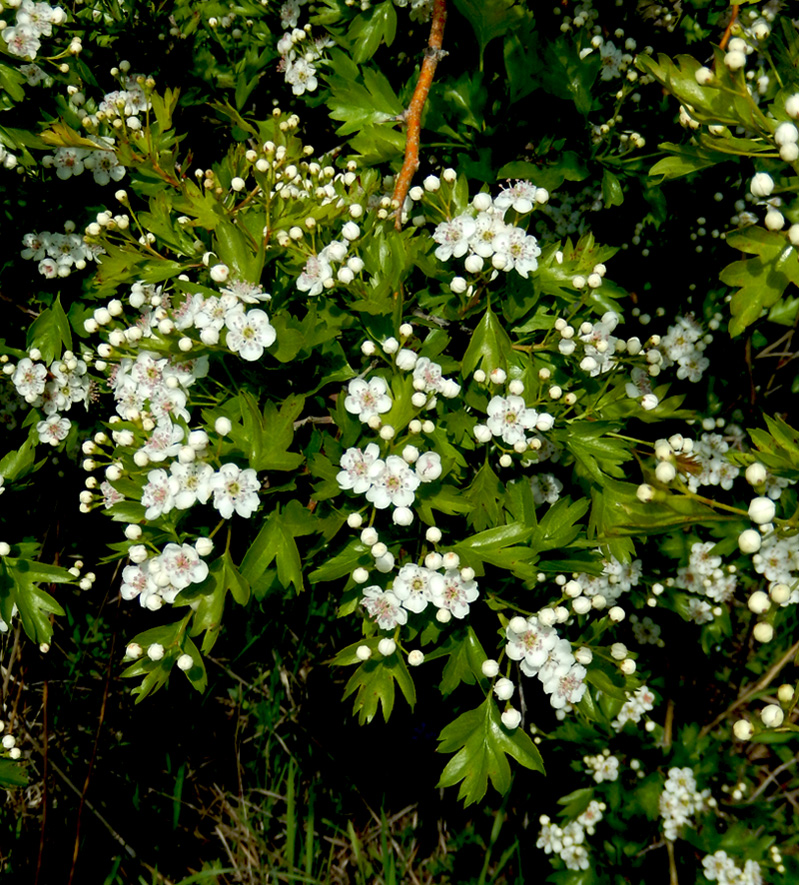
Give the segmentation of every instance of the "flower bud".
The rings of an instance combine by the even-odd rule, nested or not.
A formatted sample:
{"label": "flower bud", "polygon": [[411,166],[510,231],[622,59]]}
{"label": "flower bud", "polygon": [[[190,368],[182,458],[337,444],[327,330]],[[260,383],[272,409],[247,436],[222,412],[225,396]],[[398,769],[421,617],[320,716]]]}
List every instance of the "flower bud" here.
{"label": "flower bud", "polygon": [[394,653],[396,649],[396,644],[394,640],[385,636],[378,642],[378,650],[381,655],[387,657]]}
{"label": "flower bud", "polygon": [[773,704],[769,704],[760,712],[761,720],[766,727],[773,728],[781,726],[784,720],[784,714],[780,706]]}
{"label": "flower bud", "polygon": [[501,715],[502,724],[509,730],[515,730],[521,724],[521,714],[518,710],[511,708],[504,711]]}
{"label": "flower bud", "polygon": [[761,546],[761,537],[759,532],[753,529],[746,529],[738,536],[738,546],[742,553],[747,554],[752,554],[757,553]]}
{"label": "flower bud", "polygon": [[773,519],[776,513],[776,509],[774,501],[767,497],[755,497],[750,503],[748,510],[749,516],[752,521],[757,524],[763,524],[770,523]]}
{"label": "flower bud", "polygon": [[195,548],[198,554],[203,557],[208,556],[214,548],[214,544],[210,537],[199,537],[195,543]]}
{"label": "flower bud", "polygon": [[772,625],[766,622],[761,622],[756,624],[753,630],[753,636],[756,641],[763,643],[768,643],[774,638],[774,629]]}
{"label": "flower bud", "polygon": [[499,673],[499,665],[497,661],[492,659],[486,659],[481,666],[481,671],[486,678],[492,679]]}

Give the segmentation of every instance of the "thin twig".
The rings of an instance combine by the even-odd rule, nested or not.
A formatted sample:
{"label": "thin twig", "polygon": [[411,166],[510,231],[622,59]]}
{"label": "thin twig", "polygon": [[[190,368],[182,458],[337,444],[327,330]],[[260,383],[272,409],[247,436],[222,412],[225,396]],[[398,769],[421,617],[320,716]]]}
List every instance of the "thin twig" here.
{"label": "thin twig", "polygon": [[799,649],[799,641],[797,641],[771,668],[755,685],[744,693],[724,711],[720,714],[710,723],[702,728],[699,735],[700,738],[706,735],[720,722],[736,709],[744,704],[753,696],[766,688],[782,669],[796,654]]}
{"label": "thin twig", "polygon": [[667,839],[666,844],[669,861],[669,879],[670,885],[679,885],[674,850],[674,846],[673,842]]}
{"label": "thin twig", "polygon": [[758,796],[764,791],[768,784],[772,782],[784,771],[795,764],[799,761],[799,754],[790,760],[782,764],[769,774],[748,799],[747,804],[753,803]]}
{"label": "thin twig", "polygon": [[737,20],[739,12],[739,5],[733,6],[730,20],[725,30],[719,45],[719,46],[724,51],[731,37],[732,30]]}
{"label": "thin twig", "polygon": [[396,207],[395,227],[398,231],[401,227],[402,207],[409,190],[412,179],[419,166],[419,158],[421,117],[438,62],[445,54],[442,50],[444,28],[446,20],[446,0],[434,0],[431,30],[427,48],[415,90],[409,106],[405,113],[406,125],[406,141],[404,161],[396,181],[392,202]]}

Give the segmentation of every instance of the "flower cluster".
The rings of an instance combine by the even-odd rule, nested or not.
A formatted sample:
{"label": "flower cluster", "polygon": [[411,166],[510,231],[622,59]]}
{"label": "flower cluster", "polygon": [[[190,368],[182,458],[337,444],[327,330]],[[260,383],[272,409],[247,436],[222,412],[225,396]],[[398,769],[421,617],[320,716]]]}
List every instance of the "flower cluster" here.
{"label": "flower cluster", "polygon": [[453,258],[465,258],[464,265],[468,273],[480,273],[487,260],[495,270],[509,272],[514,270],[524,278],[537,269],[541,251],[536,238],[521,228],[504,221],[507,210],[511,208],[520,214],[530,212],[534,205],[545,203],[549,197],[548,191],[529,182],[518,182],[511,187],[502,191],[494,201],[488,193],[477,194],[472,204],[476,212],[464,212],[438,225],[432,236],[438,245],[434,253],[439,260],[447,261]]}
{"label": "flower cluster", "polygon": [[607,748],[603,752],[594,756],[584,756],[583,761],[587,767],[591,772],[593,779],[597,783],[617,781],[619,772],[619,760],[617,756],[613,756]]}
{"label": "flower cluster", "polygon": [[419,453],[415,446],[405,446],[402,456],[390,455],[380,459],[378,446],[371,442],[363,450],[356,447],[346,450],[340,461],[341,471],[336,475],[340,488],[362,494],[378,510],[394,507],[393,520],[400,525],[408,525],[412,519],[410,508],[414,501],[416,491],[420,484],[434,481],[441,475],[442,469],[440,457],[436,452]]}
{"label": "flower cluster", "polygon": [[[611,723],[616,731],[621,731],[628,722],[638,723],[645,714],[653,709],[656,699],[654,694],[645,684],[636,689],[620,709],[616,718]],[[647,725],[651,726],[654,723],[648,722]]]}
{"label": "flower cluster", "polygon": [[[318,296],[325,289],[332,288],[337,281],[343,284],[350,284],[356,275],[362,271],[364,266],[363,260],[357,254],[347,258],[349,242],[360,235],[360,229],[355,223],[350,221],[343,226],[343,240],[334,240],[327,245],[317,254],[309,256],[296,282],[297,289],[311,297]],[[334,277],[335,263],[340,265]]]}
{"label": "flower cluster", "polygon": [[292,87],[293,94],[298,96],[315,91],[318,85],[317,67],[324,54],[324,50],[334,44],[330,37],[325,36],[317,39],[311,39],[307,31],[296,27],[299,13],[299,2],[285,4],[281,12],[286,25],[293,21],[292,30],[286,31],[277,43],[277,49],[281,57],[279,69],[283,71],[286,83]]}
{"label": "flower cluster", "polygon": [[[430,604],[438,610],[437,619],[445,622],[450,616],[461,620],[469,614],[469,605],[477,600],[479,593],[473,570],[445,564],[445,558],[436,553],[428,555],[425,566],[406,564],[399,569],[390,589],[384,590],[377,585],[365,586],[361,603],[369,615],[381,629],[390,630],[407,623],[408,612],[421,613]],[[442,612],[447,614],[443,617],[438,617]],[[378,570],[382,570],[378,562]]]}
{"label": "flower cluster", "polygon": [[620,563],[615,558],[605,561],[602,575],[594,576],[583,574],[577,575],[573,580],[579,585],[582,595],[593,601],[598,600],[594,605],[601,603],[601,607],[615,603],[622,594],[639,585],[642,573],[642,560],[634,560],[628,563]]}
{"label": "flower cluster", "polygon": [[705,856],[702,862],[703,871],[706,878],[721,885],[762,885],[763,881],[760,866],[755,860],[747,860],[742,868],[738,867],[732,858],[730,858],[724,850],[717,850],[714,854]]}
{"label": "flower cluster", "polygon": [[[697,595],[689,600],[687,616],[699,624],[713,620],[714,610],[712,603],[716,605],[728,603],[734,595],[737,583],[736,573],[723,569],[721,557],[710,553],[715,545],[711,542],[692,544],[688,564],[678,570],[674,585]],[[706,596],[711,602],[697,597]]]}
{"label": "flower cluster", "polygon": [[552,823],[548,815],[542,815],[539,820],[542,826],[535,846],[544,850],[546,854],[553,854],[561,858],[568,870],[587,870],[590,865],[589,855],[585,842],[585,834],[592,835],[595,831],[594,825],[602,819],[604,805],[592,800],[585,812],[576,819],[562,827]]}
{"label": "flower cluster", "polygon": [[21,0],[17,7],[14,25],[3,29],[0,33],[9,53],[22,58],[34,59],[41,47],[41,37],[51,37],[53,26],[63,24],[67,19],[67,14],[60,6],[52,7],[47,2],[35,2],[35,0]]}
{"label": "flower cluster", "polygon": [[735,479],[741,470],[725,456],[731,446],[720,433],[704,433],[694,444],[691,455],[695,466],[686,474],[686,481],[690,490],[695,493],[700,486],[717,485],[726,490],[731,489]]}
{"label": "flower cluster", "polygon": [[72,425],[69,419],[63,417],[62,413],[70,410],[74,404],[81,403],[88,407],[92,386],[89,376],[87,363],[68,350],[60,359],[55,360],[48,366],[40,361],[41,353],[35,349],[17,364],[7,363],[2,367],[5,374],[10,375],[17,392],[32,408],[41,409],[47,417],[36,424],[40,442],[56,446],[66,438]]}
{"label": "flower cluster", "polygon": [[559,710],[578,704],[586,690],[586,669],[575,658],[568,640],[560,637],[554,627],[542,624],[536,616],[525,618],[518,616],[511,619],[506,629],[506,651],[509,659],[520,662],[520,668],[526,676],[537,676],[554,709]]}
{"label": "flower cluster", "polygon": [[48,279],[68,277],[73,270],[83,270],[89,261],[95,261],[102,250],[84,241],[83,237],[75,233],[75,225],[72,221],[65,223],[65,230],[63,234],[46,231],[26,233],[22,239],[24,248],[20,254],[23,259],[38,261],[38,272]]}
{"label": "flower cluster", "polygon": [[676,374],[678,378],[698,382],[711,362],[702,354],[712,339],[712,335],[704,330],[693,316],[683,316],[677,318],[660,341],[658,350],[663,354],[662,368],[668,368],[675,363],[677,367]]}
{"label": "flower cluster", "polygon": [[169,543],[158,556],[148,557],[146,548],[139,544],[130,548],[131,563],[123,569],[121,592],[123,599],[132,600],[138,597],[140,604],[152,611],[156,611],[165,603],[173,603],[181,590],[205,580],[209,572],[208,566],[200,557],[197,547],[187,544]]}
{"label": "flower cluster", "polygon": [[659,800],[659,809],[663,824],[665,838],[671,841],[677,840],[681,826],[692,823],[693,815],[702,811],[707,807],[710,796],[710,790],[697,791],[697,785],[692,769],[675,767],[670,769]]}
{"label": "flower cluster", "polygon": [[64,180],[80,175],[87,169],[91,171],[95,182],[100,185],[108,185],[111,181],[118,182],[125,176],[125,167],[120,163],[113,149],[114,139],[110,137],[96,137],[98,145],[97,149],[90,149],[78,147],[58,147],[53,154],[44,156],[41,163],[46,167],[56,168],[56,174],[59,179]]}

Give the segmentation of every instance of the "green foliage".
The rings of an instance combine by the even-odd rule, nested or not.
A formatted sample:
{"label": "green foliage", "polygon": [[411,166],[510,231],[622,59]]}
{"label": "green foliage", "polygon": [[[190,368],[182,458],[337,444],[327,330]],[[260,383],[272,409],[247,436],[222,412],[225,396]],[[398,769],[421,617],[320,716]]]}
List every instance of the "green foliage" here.
{"label": "green foliage", "polygon": [[489,781],[502,794],[510,789],[511,773],[507,755],[511,756],[520,764],[529,770],[544,772],[544,767],[540,754],[528,735],[517,730],[510,731],[502,725],[498,708],[490,696],[480,707],[464,713],[441,732],[439,751],[457,754],[447,763],[438,786],[446,787],[460,784],[459,796],[467,806],[481,800],[485,795]]}

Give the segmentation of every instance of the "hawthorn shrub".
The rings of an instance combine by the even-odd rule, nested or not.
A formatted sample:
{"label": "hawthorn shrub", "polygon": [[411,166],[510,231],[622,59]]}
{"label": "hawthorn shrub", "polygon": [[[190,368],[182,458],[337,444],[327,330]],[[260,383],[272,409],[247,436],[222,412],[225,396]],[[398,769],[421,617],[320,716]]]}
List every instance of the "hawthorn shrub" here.
{"label": "hawthorn shrub", "polygon": [[[527,3],[504,0],[216,2],[129,0],[64,4],[3,0],[0,51],[2,242],[0,630],[4,665],[1,781],[7,790],[5,868],[20,877],[99,881],[524,881],[540,877],[564,885],[650,881],[789,882],[796,880],[795,689],[799,432],[791,427],[799,274],[799,26],[788,3]],[[382,808],[377,831],[344,823],[358,797]],[[343,696],[362,730],[340,712]]]}

